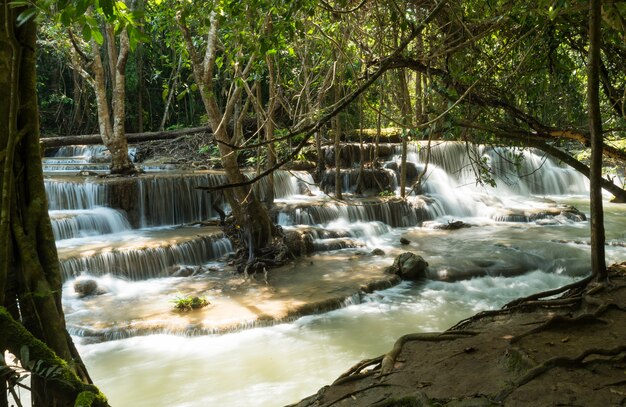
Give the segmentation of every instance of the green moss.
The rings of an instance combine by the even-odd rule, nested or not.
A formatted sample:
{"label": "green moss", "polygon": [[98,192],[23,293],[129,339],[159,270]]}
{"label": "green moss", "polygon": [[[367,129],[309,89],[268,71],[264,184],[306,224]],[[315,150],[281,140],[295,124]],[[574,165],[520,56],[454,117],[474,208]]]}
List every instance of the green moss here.
{"label": "green moss", "polygon": [[76,399],[74,407],[91,407],[93,403],[96,398],[96,394],[93,393],[88,391],[84,391],[79,394]]}
{"label": "green moss", "polygon": [[[99,390],[96,386],[82,382],[66,361],[61,358],[43,342],[35,337],[22,325],[13,319],[9,313],[4,307],[0,307],[0,330],[6,342],[9,351],[16,355],[22,355],[22,349],[27,348],[28,360],[40,365],[40,369],[52,367],[57,367],[53,376],[47,382],[57,390],[66,394],[74,394],[91,393],[93,397],[87,406],[108,406],[107,399]],[[88,395],[83,395],[81,400],[87,400]],[[80,399],[77,397],[76,404]]]}

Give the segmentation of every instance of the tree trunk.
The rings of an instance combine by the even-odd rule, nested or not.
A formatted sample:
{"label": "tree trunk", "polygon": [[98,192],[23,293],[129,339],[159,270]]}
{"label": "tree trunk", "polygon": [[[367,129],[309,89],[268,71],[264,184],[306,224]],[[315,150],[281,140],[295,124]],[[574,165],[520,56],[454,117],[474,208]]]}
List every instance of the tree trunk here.
{"label": "tree trunk", "polygon": [[[264,129],[265,133],[265,140],[269,143],[267,146],[267,161],[266,168],[268,169],[273,167],[276,163],[276,152],[273,141],[275,128],[275,116],[277,104],[276,64],[273,55],[267,55],[266,58],[268,72],[269,86],[268,104]],[[266,203],[271,206],[274,200],[274,179],[273,173],[268,176],[268,191],[266,191]],[[271,23],[270,21],[268,30],[271,34]]]}
{"label": "tree trunk", "polygon": [[[177,21],[182,32],[186,47],[190,55],[195,80],[198,86],[213,133],[218,146],[223,167],[229,182],[233,184],[242,183],[245,178],[239,167],[237,160],[237,153],[231,146],[232,140],[228,131],[228,124],[232,118],[235,105],[241,96],[242,87],[237,84],[222,110],[218,104],[217,96],[214,91],[213,73],[218,41],[218,17],[213,13],[210,17],[210,25],[204,59],[200,59],[188,28],[182,14],[177,15]],[[246,264],[240,264],[239,271],[248,271],[249,266],[256,267],[256,258],[261,255],[263,251],[271,246],[278,231],[270,218],[269,211],[260,202],[258,198],[253,192],[249,185],[232,188],[225,194],[236,223],[233,227],[237,231],[238,237],[239,251],[247,256]],[[235,74],[245,76],[242,71]]]}
{"label": "tree trunk", "polygon": [[110,79],[113,84],[112,113],[108,103],[105,74],[105,70],[100,53],[100,47],[93,39],[91,43],[94,55],[92,66],[93,76],[93,84],[96,96],[96,102],[100,134],[104,144],[110,151],[112,160],[110,170],[111,174],[127,174],[137,172],[128,155],[128,148],[124,130],[125,112],[125,67],[128,54],[128,37],[125,29],[120,36],[120,57],[116,59],[114,74]]}
{"label": "tree trunk", "polygon": [[[335,177],[335,198],[340,200],[343,199],[342,192],[343,187],[341,173],[341,128],[340,115],[336,115],[332,120],[332,128],[334,139]],[[333,85],[334,104],[339,102],[341,97],[339,79],[339,75],[338,74]]]}
{"label": "tree trunk", "polygon": [[406,187],[407,183],[406,176],[408,141],[411,124],[411,103],[406,73],[404,70],[398,70],[398,79],[400,110],[402,114],[402,121],[404,127],[402,137],[401,167],[400,170],[400,196],[405,199],[406,193]]}
{"label": "tree trunk", "polygon": [[[0,250],[0,352],[4,353],[5,347],[19,357],[22,345],[28,346],[32,355],[39,355],[41,350],[52,349],[61,359],[54,364],[61,365],[62,359],[69,363],[77,379],[90,384],[90,378],[65,328],[65,322],[61,302],[61,278],[56,248],[49,217],[44,185],[39,144],[39,115],[37,103],[35,68],[36,26],[32,20],[16,27],[16,16],[25,9],[9,7],[8,0],[0,0],[0,152],[2,167],[0,174],[0,238],[2,242]],[[74,405],[74,401],[82,389],[35,377],[32,383],[34,406],[61,406]],[[19,305],[20,320],[28,332],[8,328],[7,324],[24,329],[6,310],[16,310]],[[94,405],[105,406],[107,402],[102,396]],[[43,343],[31,339],[31,335],[40,339]]]}
{"label": "tree trunk", "polygon": [[601,116],[599,97],[599,77],[601,34],[601,0],[591,0],[589,18],[589,49],[588,72],[588,105],[591,141],[590,178],[590,201],[591,223],[591,249],[592,271],[598,281],[605,281],[607,277],[605,254],[605,242],[604,219],[602,197],[602,190],[600,182],[602,175],[602,150],[603,146]]}

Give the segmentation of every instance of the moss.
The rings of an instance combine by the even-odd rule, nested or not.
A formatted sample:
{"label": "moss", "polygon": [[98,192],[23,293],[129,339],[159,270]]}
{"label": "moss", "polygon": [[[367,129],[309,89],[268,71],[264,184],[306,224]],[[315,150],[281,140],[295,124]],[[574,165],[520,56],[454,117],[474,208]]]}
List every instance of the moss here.
{"label": "moss", "polygon": [[73,406],[78,407],[91,407],[93,403],[96,398],[96,394],[93,393],[88,391],[84,391],[79,394],[76,398],[75,405]]}
{"label": "moss", "polygon": [[[48,380],[48,384],[57,391],[67,394],[74,394],[91,393],[93,396],[89,404],[77,404],[75,405],[98,406],[108,406],[107,399],[99,390],[96,386],[82,382],[76,374],[70,367],[67,362],[58,356],[43,342],[35,337],[22,325],[13,319],[9,313],[4,307],[0,307],[0,330],[6,342],[9,351],[16,355],[21,355],[21,350],[25,345],[28,349],[28,360],[33,361],[41,362],[44,367],[50,367],[54,366],[59,368],[58,373]],[[83,400],[87,400],[88,395],[83,395]]]}

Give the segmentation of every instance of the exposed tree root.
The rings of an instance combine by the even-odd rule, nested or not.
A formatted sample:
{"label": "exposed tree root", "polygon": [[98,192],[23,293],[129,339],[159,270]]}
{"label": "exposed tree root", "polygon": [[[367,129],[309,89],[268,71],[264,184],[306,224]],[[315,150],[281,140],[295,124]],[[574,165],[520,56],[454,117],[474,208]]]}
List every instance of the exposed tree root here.
{"label": "exposed tree root", "polygon": [[585,314],[572,318],[562,315],[555,315],[537,327],[516,336],[510,339],[510,344],[515,343],[527,336],[550,329],[556,326],[584,324],[598,323],[607,324],[607,322],[599,318],[593,314]]}
{"label": "exposed tree root", "polygon": [[224,232],[226,236],[231,242],[235,250],[235,254],[231,264],[235,266],[238,272],[248,276],[261,272],[267,278],[267,270],[284,265],[293,258],[285,242],[285,236],[280,226],[276,226],[276,234],[269,245],[255,252],[251,248],[252,244],[250,241],[251,237],[250,232],[246,227],[242,227],[237,224],[233,216],[228,216],[221,221]]}
{"label": "exposed tree root", "polygon": [[418,333],[408,334],[401,337],[396,341],[391,351],[384,355],[381,364],[381,369],[380,367],[381,374],[389,374],[392,370],[403,347],[407,342],[414,341],[421,341],[434,342],[454,340],[476,335],[476,332],[468,331],[448,331],[441,333]]}
{"label": "exposed tree root", "polygon": [[[504,305],[503,309],[509,309],[525,305],[533,301],[567,292],[566,297],[578,297],[575,289],[584,289],[595,276],[591,275],[581,280],[555,289],[554,289],[541,292],[525,297],[514,300]],[[556,300],[546,300],[540,304],[549,304],[550,302]]]}
{"label": "exposed tree root", "polygon": [[567,367],[579,365],[584,363],[584,359],[591,355],[608,356],[616,356],[626,351],[626,345],[621,345],[612,349],[593,348],[587,349],[575,357],[571,358],[560,356],[549,359],[535,367],[531,369],[523,376],[514,383],[502,391],[495,397],[494,401],[502,403],[514,390],[528,383],[544,373],[556,367]]}
{"label": "exposed tree root", "polygon": [[390,374],[403,347],[407,342],[414,341],[436,342],[443,341],[454,340],[476,335],[478,332],[468,331],[447,331],[442,333],[414,333],[405,335],[399,338],[395,343],[391,351],[381,356],[375,358],[362,360],[342,374],[332,385],[338,385],[343,384],[363,378],[376,373],[383,375]]}
{"label": "exposed tree root", "polygon": [[[370,389],[378,387],[392,387],[395,385],[382,383],[380,384],[375,384],[366,388],[357,390],[350,392],[331,402],[325,405],[329,407],[341,401],[349,398],[353,398],[356,395],[361,392],[370,390]],[[383,402],[383,399],[379,400]]]}
{"label": "exposed tree root", "polygon": [[366,359],[361,361],[349,369],[338,377],[332,384],[335,385],[345,383],[345,382],[355,380],[359,378],[367,376],[374,372],[374,370],[369,370],[366,374],[362,373],[363,370],[369,367],[377,368],[383,360],[383,356],[381,356],[371,359]]}

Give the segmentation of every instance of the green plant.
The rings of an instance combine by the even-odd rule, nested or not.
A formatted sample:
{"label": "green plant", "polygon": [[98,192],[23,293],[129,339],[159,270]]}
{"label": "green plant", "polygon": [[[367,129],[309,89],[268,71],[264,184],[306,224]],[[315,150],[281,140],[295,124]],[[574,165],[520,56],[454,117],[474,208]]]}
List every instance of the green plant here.
{"label": "green plant", "polygon": [[174,308],[179,311],[190,311],[194,309],[202,308],[207,306],[211,303],[204,297],[192,296],[178,296],[171,302],[174,304]]}
{"label": "green plant", "polygon": [[390,190],[382,190],[384,191],[380,191],[378,195],[380,196],[378,197],[394,197],[396,193]]}

